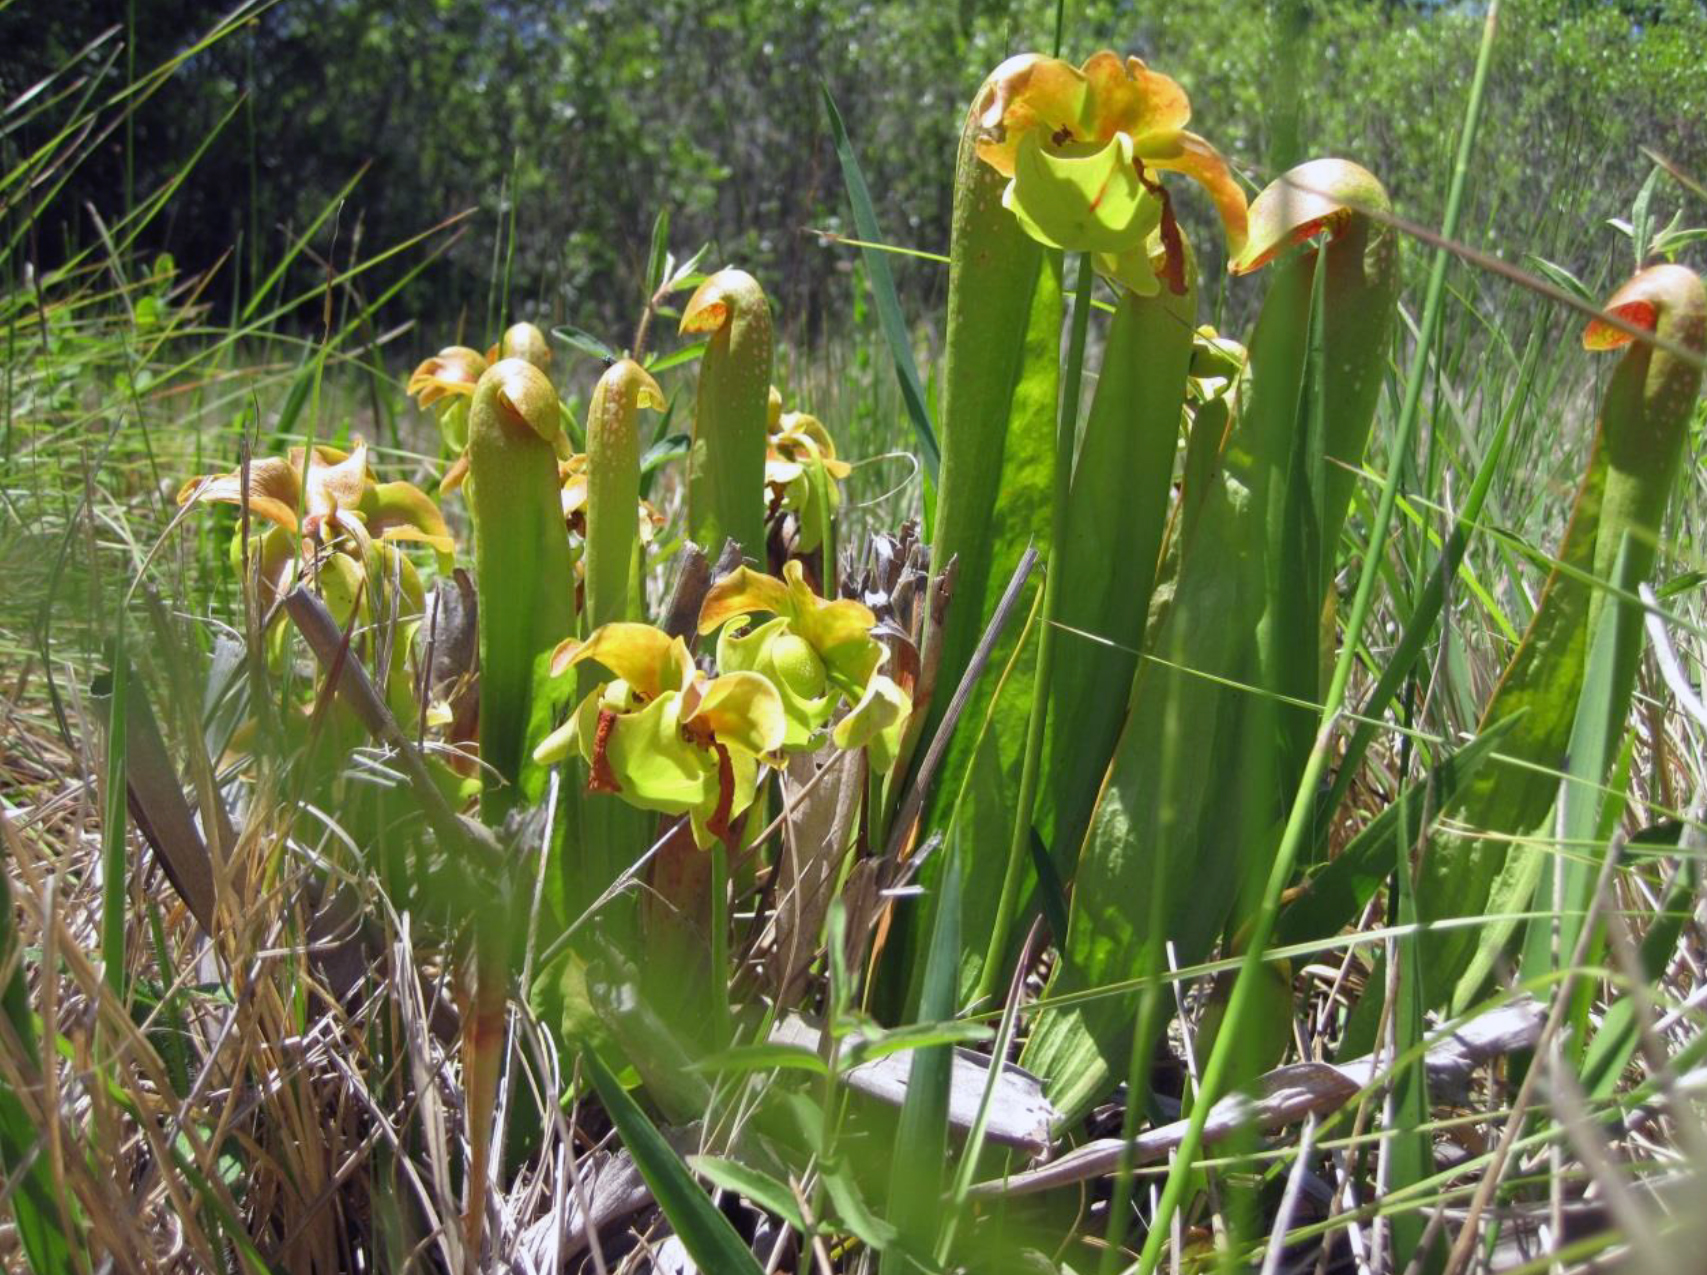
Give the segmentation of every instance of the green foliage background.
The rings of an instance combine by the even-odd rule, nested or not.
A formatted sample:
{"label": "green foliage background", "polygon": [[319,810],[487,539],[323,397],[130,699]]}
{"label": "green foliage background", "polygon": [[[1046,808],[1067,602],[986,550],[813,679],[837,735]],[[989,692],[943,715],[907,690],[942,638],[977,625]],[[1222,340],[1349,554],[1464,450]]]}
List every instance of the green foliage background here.
{"label": "green foliage background", "polygon": [[[476,228],[391,315],[484,327],[494,236],[513,197],[521,231],[511,268],[512,301],[523,310],[592,327],[624,323],[634,310],[653,214],[670,205],[678,243],[701,237],[763,278],[787,331],[815,333],[846,306],[851,257],[804,231],[846,227],[841,182],[816,93],[827,82],[852,128],[887,238],[931,250],[946,247],[950,172],[960,112],[982,75],[1009,52],[1048,47],[1056,15],[1050,0],[971,0],[924,4],[862,0],[664,0],[549,4],[468,0],[281,0],[246,32],[199,57],[141,112],[131,139],[132,189],[141,196],[165,180],[233,103],[243,104],[197,168],[154,243],[194,269],[237,244],[241,289],[364,163],[372,163],[340,217],[339,259],[392,244],[462,208],[478,208]],[[1623,210],[1650,166],[1637,147],[1647,144],[1700,178],[1707,168],[1707,8],[1700,1],[1506,0],[1468,236],[1514,258],[1535,249],[1597,276],[1610,254],[1607,239],[1584,230]],[[1437,223],[1456,117],[1485,6],[1412,0],[1278,0],[1304,27],[1294,67],[1303,86],[1299,134],[1308,153],[1342,152],[1382,175],[1404,216]],[[1260,187],[1268,176],[1275,16],[1260,0],[1085,0],[1067,7],[1075,57],[1104,45],[1142,55],[1186,84],[1203,131]],[[224,8],[185,0],[19,0],[0,8],[0,93],[13,98],[106,26],[135,24],[137,68],[155,65]],[[36,225],[32,255],[45,266],[93,233],[85,203],[111,214],[126,202],[126,136],[117,132]],[[52,110],[0,139],[6,163],[44,141],[56,118]],[[914,314],[933,313],[940,271],[902,270]]]}

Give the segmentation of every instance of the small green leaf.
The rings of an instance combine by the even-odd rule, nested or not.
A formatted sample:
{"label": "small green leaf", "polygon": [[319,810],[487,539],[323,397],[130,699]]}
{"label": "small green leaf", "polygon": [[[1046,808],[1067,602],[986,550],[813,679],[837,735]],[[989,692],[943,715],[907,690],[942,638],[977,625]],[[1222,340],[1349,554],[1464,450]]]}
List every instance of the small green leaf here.
{"label": "small green leaf", "polygon": [[607,363],[613,363],[622,357],[620,352],[614,349],[599,338],[574,326],[565,324],[552,329],[552,337],[583,353]]}
{"label": "small green leaf", "polygon": [[1575,275],[1564,267],[1533,254],[1526,253],[1524,259],[1527,264],[1550,283],[1587,304],[1593,304],[1595,299],[1589,288]]}
{"label": "small green leaf", "polygon": [[722,1189],[738,1195],[782,1220],[804,1235],[808,1230],[792,1190],[785,1184],[767,1174],[729,1159],[710,1156],[690,1156],[687,1163],[697,1173]]}
{"label": "small green leaf", "polygon": [[708,1054],[694,1063],[692,1069],[700,1072],[729,1074],[776,1070],[801,1070],[820,1076],[827,1076],[830,1070],[824,1060],[811,1050],[798,1046],[760,1042],[734,1046]]}
{"label": "small green leaf", "polygon": [[647,369],[655,374],[698,360],[704,355],[708,342],[700,341],[686,344],[665,355],[653,354],[647,357],[645,365]]}
{"label": "small green leaf", "polygon": [[970,1021],[949,1021],[940,1023],[924,1022],[893,1029],[860,1034],[854,1038],[849,1047],[849,1054],[854,1063],[865,1063],[905,1051],[945,1045],[958,1046],[979,1044],[988,1040],[993,1033],[989,1023]]}
{"label": "small green leaf", "polygon": [[644,301],[648,301],[659,289],[671,264],[668,249],[670,222],[669,208],[665,205],[658,213],[653,224]]}
{"label": "small green leaf", "polygon": [[896,1229],[873,1213],[858,1186],[847,1172],[840,1168],[833,1170],[827,1168],[822,1175],[822,1182],[835,1208],[837,1218],[848,1231],[874,1251],[882,1252],[896,1242],[897,1235]]}

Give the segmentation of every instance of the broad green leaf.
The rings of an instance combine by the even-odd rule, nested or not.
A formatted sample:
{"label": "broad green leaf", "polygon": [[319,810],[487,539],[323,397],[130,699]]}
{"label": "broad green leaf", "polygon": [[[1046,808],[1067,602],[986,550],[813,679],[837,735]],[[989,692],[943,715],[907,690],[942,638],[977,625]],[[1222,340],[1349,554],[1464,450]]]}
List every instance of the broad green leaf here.
{"label": "broad green leaf", "polygon": [[[1170,603],[1134,681],[1130,709],[1080,856],[1063,959],[1051,984],[1052,996],[1157,974],[1166,941],[1182,964],[1202,960],[1238,906],[1237,894],[1265,877],[1259,858],[1285,815],[1278,802],[1295,787],[1315,717],[1280,705],[1279,695],[1312,703],[1320,699],[1320,618],[1329,575],[1325,567],[1350,501],[1350,482],[1329,472],[1360,464],[1383,368],[1397,282],[1393,233],[1346,210],[1306,206],[1315,229],[1330,231],[1327,245],[1286,257],[1272,279],[1250,348],[1248,381],[1224,452],[1194,436],[1192,450],[1217,462],[1188,464],[1181,546]],[[1027,1064],[1050,1080],[1050,1097],[1071,1117],[1125,1075],[1132,1050],[1146,1055],[1153,1042],[1132,1039],[1133,997],[1102,997],[1043,1015],[1027,1045]],[[1268,214],[1273,187],[1251,208],[1253,261],[1283,245],[1291,224]],[[1345,176],[1359,192],[1374,180],[1354,166],[1337,165],[1328,176]],[[1197,427],[1220,423],[1212,412]]]}
{"label": "broad green leaf", "polygon": [[1291,946],[1329,938],[1352,923],[1394,871],[1393,846],[1399,842],[1414,846],[1423,830],[1418,822],[1424,809],[1437,811],[1449,809],[1467,783],[1491,760],[1518,720],[1514,718],[1498,722],[1455,752],[1442,759],[1422,785],[1409,785],[1316,874],[1312,875],[1282,913],[1275,931],[1276,945]]}
{"label": "broad green leaf", "polygon": [[[1536,908],[1549,912],[1558,907],[1558,916],[1528,923],[1522,974],[1532,979],[1566,968],[1572,960],[1603,857],[1604,843],[1596,845],[1603,807],[1603,783],[1611,767],[1628,704],[1618,702],[1616,676],[1618,665],[1639,658],[1640,650],[1628,655],[1618,649],[1621,640],[1643,641],[1643,629],[1619,624],[1620,606],[1603,606],[1590,643],[1567,749],[1567,767],[1559,798],[1559,854],[1542,855],[1534,898]],[[1630,542],[1627,537],[1616,563],[1613,588],[1633,595],[1641,582],[1631,578]],[[1581,1029],[1568,1036],[1566,1047],[1575,1062],[1584,1041]],[[1570,1026],[1581,1028],[1573,1013]]]}
{"label": "broad green leaf", "polygon": [[[932,561],[958,563],[954,597],[943,622],[936,693],[922,738],[928,740],[1012,572],[1027,547],[1047,542],[1050,527],[1062,312],[1058,259],[1040,261],[1041,253],[997,204],[993,212],[1003,220],[966,231],[989,240],[953,250],[962,264],[951,268],[949,375],[944,414],[944,465]],[[938,827],[954,807],[979,747],[990,748],[999,777],[988,789],[996,799],[978,811],[979,819],[1007,831],[965,842],[967,889],[962,933],[969,936],[965,961],[979,964],[999,905],[1030,706],[1035,642],[1023,648],[1012,626],[992,651],[992,666],[1009,668],[997,697],[995,679],[984,677],[968,703],[943,761],[926,818]],[[923,953],[929,909],[918,910],[907,950]],[[1014,278],[1007,253],[1033,261],[1033,274]],[[973,201],[985,177],[976,173],[962,197]],[[956,223],[975,222],[980,209],[960,207]],[[969,724],[986,722],[987,744]],[[910,980],[915,990],[923,968],[915,963]],[[924,884],[931,885],[937,868],[927,865]],[[1005,331],[996,321],[1020,325]]]}
{"label": "broad green leaf", "polygon": [[574,580],[561,509],[556,453],[551,440],[559,433],[557,397],[547,376],[523,360],[507,358],[482,374],[470,411],[468,499],[473,522],[480,623],[480,757],[489,777],[482,790],[481,811],[486,822],[496,824],[525,796],[536,798],[543,787],[543,771],[533,766],[530,755],[542,736],[532,736],[535,660],[571,632],[574,615]]}
{"label": "broad green leaf", "polygon": [[[1063,305],[1057,263],[1045,263],[1043,249],[1025,234],[1002,203],[1003,177],[978,158],[979,121],[970,111],[961,136],[955,175],[941,433],[942,469],[934,516],[932,555],[935,564],[957,563],[955,594],[940,631],[929,640],[941,643],[937,687],[921,739],[929,741],[994,606],[1026,546],[1048,539]],[[932,809],[945,812],[953,803],[971,755],[970,732],[959,733],[937,781]],[[963,722],[981,722],[991,696],[983,687],[964,712]],[[1021,727],[1004,759],[1017,758],[1028,696],[1014,695]],[[994,666],[1003,667],[1015,645],[1011,637],[993,654]],[[967,862],[968,881],[979,879],[978,865]],[[968,915],[966,932],[976,933],[980,921]],[[1001,864],[1002,846],[992,846],[992,863]]]}
{"label": "broad green leaf", "polygon": [[584,553],[585,630],[589,632],[605,624],[630,619],[642,600],[629,598],[632,562],[639,548],[635,511],[640,501],[640,442],[637,415],[640,408],[664,409],[663,393],[651,375],[632,360],[623,359],[605,370],[594,390],[586,421],[587,449],[586,543]]}
{"label": "broad green leaf", "polygon": [[896,1243],[898,1234],[895,1227],[874,1213],[852,1175],[840,1166],[825,1166],[821,1179],[834,1207],[837,1219],[844,1228],[872,1250],[883,1253]]}

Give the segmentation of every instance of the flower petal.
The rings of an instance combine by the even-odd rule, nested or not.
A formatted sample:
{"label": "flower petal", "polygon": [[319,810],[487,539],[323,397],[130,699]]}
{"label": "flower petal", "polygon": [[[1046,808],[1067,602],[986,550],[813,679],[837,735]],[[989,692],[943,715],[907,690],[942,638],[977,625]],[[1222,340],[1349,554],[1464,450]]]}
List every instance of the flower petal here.
{"label": "flower petal", "polygon": [[858,695],[884,657],[883,647],[870,635],[877,619],[868,607],[852,599],[825,600],[817,597],[805,583],[802,565],[798,560],[791,560],[784,565],[784,575],[795,606],[791,627],[818,653],[832,682],[850,696]]}
{"label": "flower petal", "polygon": [[440,482],[439,487],[441,497],[455,492],[462,486],[467,476],[470,465],[467,453],[463,451],[447,470]]}
{"label": "flower petal", "polygon": [[701,635],[709,634],[735,616],[764,612],[787,617],[793,616],[793,603],[788,588],[777,578],[753,570],[743,565],[719,580],[706,594],[699,617],[698,629]]}
{"label": "flower petal", "polygon": [[1139,57],[1123,58],[1106,49],[1086,60],[1081,71],[1088,85],[1090,118],[1085,121],[1088,138],[1102,143],[1121,131],[1139,140],[1152,133],[1173,132],[1184,128],[1191,115],[1190,103],[1181,85],[1169,76],[1149,69]]}
{"label": "flower petal", "polygon": [[990,74],[976,98],[974,107],[982,134],[976,144],[977,156],[1004,176],[1012,177],[1019,145],[1024,137],[1040,129],[1047,138],[1064,128],[1074,132],[1082,127],[1090,87],[1083,73],[1065,61],[1036,54],[1020,54],[1006,60]]}
{"label": "flower petal", "polygon": [[912,709],[910,697],[890,677],[876,673],[870,680],[858,704],[836,726],[832,733],[832,742],[842,749],[868,748],[873,768],[880,773],[886,773],[895,764],[901,741],[901,735]]}
{"label": "flower petal", "polygon": [[1151,168],[1182,172],[1204,187],[1215,204],[1226,234],[1230,255],[1237,257],[1244,249],[1248,236],[1248,210],[1246,197],[1225,160],[1215,148],[1203,138],[1185,130],[1142,137],[1137,144],[1137,155]]}
{"label": "flower petal", "polygon": [[476,384],[488,365],[487,360],[477,351],[461,345],[446,348],[419,364],[409,378],[406,387],[407,395],[418,398],[419,406],[424,409],[441,399],[472,395]]}
{"label": "flower petal", "polygon": [[368,491],[373,485],[368,472],[367,443],[358,436],[350,453],[329,464],[326,450],[316,448],[313,460],[307,467],[304,509],[308,517],[324,517],[340,510],[353,511],[360,509]]}
{"label": "flower petal", "polygon": [[[288,460],[270,457],[252,460],[249,469],[248,503],[252,515],[292,531],[298,527],[297,510],[300,491],[299,473]],[[190,480],[179,490],[177,502],[180,506],[206,501],[239,505],[244,502],[240,469],[228,473],[208,475]]]}
{"label": "flower petal", "polygon": [[409,482],[399,481],[376,484],[367,514],[368,531],[384,539],[420,542],[430,545],[438,556],[441,573],[449,574],[454,553],[454,541],[440,510],[426,494]]}
{"label": "flower petal", "polygon": [[785,736],[772,748],[804,749],[810,745],[812,734],[827,721],[838,699],[829,687],[823,663],[813,654],[817,667],[801,675],[800,661],[784,659],[788,668],[778,668],[778,642],[783,638],[805,647],[805,641],[789,631],[790,620],[779,616],[749,631],[743,619],[724,626],[717,642],[717,666],[725,675],[737,672],[753,673],[768,679],[778,693],[784,714]]}
{"label": "flower petal", "polygon": [[654,699],[668,692],[680,692],[692,681],[693,662],[683,642],[650,625],[630,622],[613,622],[600,627],[583,642],[567,639],[554,650],[550,666],[553,677],[587,660],[596,661],[647,699]]}
{"label": "flower petal", "polygon": [[[668,814],[682,814],[701,806],[715,807],[718,791],[715,754],[685,739],[681,728],[682,696],[671,691],[635,712],[615,716],[605,737],[604,755],[610,776],[616,780],[622,797],[635,806]],[[587,738],[583,722],[581,739]]]}
{"label": "flower petal", "polygon": [[698,705],[689,720],[689,724],[706,726],[720,743],[760,757],[782,747],[786,730],[785,708],[776,688],[767,678],[751,672],[730,672],[711,680],[704,686]]}

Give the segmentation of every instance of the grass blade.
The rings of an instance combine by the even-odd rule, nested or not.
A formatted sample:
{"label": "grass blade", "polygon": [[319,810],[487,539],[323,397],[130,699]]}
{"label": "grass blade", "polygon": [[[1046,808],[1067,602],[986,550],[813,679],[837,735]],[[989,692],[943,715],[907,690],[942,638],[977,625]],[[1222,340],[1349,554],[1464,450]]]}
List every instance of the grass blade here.
{"label": "grass blade", "polygon": [[[862,255],[885,339],[888,345],[925,468],[933,485],[940,481],[941,453],[887,258],[880,251],[862,247]],[[867,186],[840,113],[827,86],[820,86],[857,231],[867,243],[881,243],[881,234]]]}
{"label": "grass blade", "polygon": [[702,1270],[737,1275],[761,1275],[761,1268],[730,1223],[695,1181],[686,1164],[593,1050],[586,1050],[582,1061],[603,1105],[658,1204],[695,1262]]}

